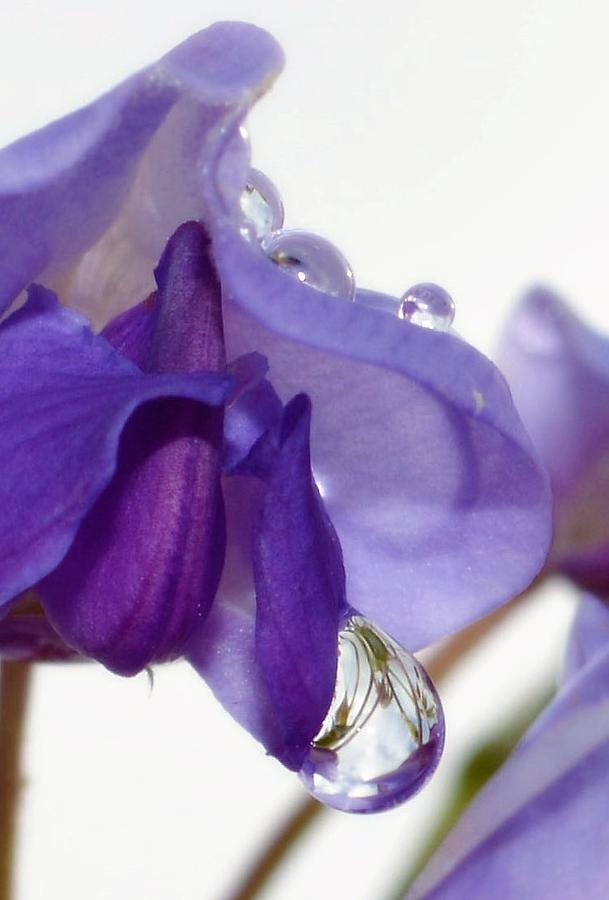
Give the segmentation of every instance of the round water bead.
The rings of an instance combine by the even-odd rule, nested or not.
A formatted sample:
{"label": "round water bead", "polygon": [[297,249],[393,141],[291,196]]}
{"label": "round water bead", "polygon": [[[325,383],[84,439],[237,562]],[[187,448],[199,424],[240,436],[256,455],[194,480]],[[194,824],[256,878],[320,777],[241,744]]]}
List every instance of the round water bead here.
{"label": "round water bead", "polygon": [[421,283],[410,288],[401,296],[398,312],[399,317],[417,325],[431,329],[446,331],[451,327],[455,313],[455,306],[452,297],[441,287],[432,283]]}
{"label": "round water bead", "polygon": [[247,239],[260,241],[267,235],[281,228],[284,220],[284,210],[282,200],[276,187],[268,177],[258,170],[251,168],[246,186],[240,197],[240,207],[244,217],[241,227],[241,232]]}
{"label": "round water bead", "polygon": [[321,236],[302,230],[281,230],[268,235],[262,242],[262,248],[273,262],[300,282],[318,290],[339,297],[353,301],[355,294],[355,282],[352,270],[348,262],[334,245]]}
{"label": "round water bead", "polygon": [[333,700],[320,731],[313,741],[300,775],[307,789],[320,801],[339,810],[362,813],[370,813],[390,808],[406,800],[419,790],[435,770],[442,752],[444,740],[444,722],[440,700],[432,683],[421,664],[383,631],[359,615],[352,615],[339,632],[339,653],[336,685]]}

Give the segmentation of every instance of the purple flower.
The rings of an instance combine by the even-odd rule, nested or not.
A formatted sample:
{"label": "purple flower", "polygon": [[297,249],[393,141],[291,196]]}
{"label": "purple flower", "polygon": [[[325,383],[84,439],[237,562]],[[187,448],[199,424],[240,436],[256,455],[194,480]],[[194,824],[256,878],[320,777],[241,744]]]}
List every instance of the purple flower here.
{"label": "purple flower", "polygon": [[609,614],[606,604],[589,595],[584,598],[571,635],[564,683],[558,694],[496,776],[480,792],[407,894],[408,900],[464,900],[483,895],[512,899],[549,897],[574,900],[584,897],[599,900],[607,896],[609,881],[606,864],[609,830],[606,812],[606,798],[609,785]]}
{"label": "purple flower", "polygon": [[[219,286],[202,242],[200,226],[185,226],[176,233],[157,270],[159,291],[138,308],[110,324],[105,336],[95,336],[81,316],[59,306],[54,294],[35,285],[26,304],[5,321],[0,332],[4,394],[2,402],[4,454],[1,599],[5,604],[47,575],[38,588],[47,613],[68,644],[127,675],[155,660],[173,655],[212,601],[222,565],[224,537],[220,481],[222,438],[222,405],[235,381],[225,373]],[[186,509],[182,497],[188,492],[193,502]]]}
{"label": "purple flower", "polygon": [[552,703],[529,731],[508,762],[475,799],[409,893],[408,898],[469,899],[484,882],[487,891],[508,900],[525,897],[604,898],[609,890],[606,861],[609,844],[605,798],[609,783],[609,519],[607,513],[609,498],[609,339],[584,325],[562,300],[545,288],[534,288],[523,299],[508,323],[501,345],[501,365],[510,382],[518,409],[548,468],[553,488],[555,537],[547,565],[592,592],[582,595],[569,639],[562,686]]}
{"label": "purple flower", "polygon": [[586,589],[600,594],[609,591],[609,518],[606,513],[609,502],[609,339],[586,326],[559,298],[546,289],[536,288],[526,295],[508,323],[501,346],[500,365],[510,384],[518,410],[543,459],[551,478],[554,506],[555,534],[549,565],[563,572]]}
{"label": "purple flower", "polygon": [[[37,584],[46,613],[67,644],[122,673],[134,672],[152,661],[186,653],[231,713],[289,767],[300,768],[334,695],[339,631],[355,610],[413,651],[472,621],[524,588],[543,564],[549,538],[549,496],[546,475],[516,413],[503,378],[489,361],[453,334],[420,327],[385,312],[389,298],[363,290],[350,301],[292,278],[245,235],[240,201],[249,174],[249,147],[241,129],[245,114],[282,66],[282,54],[270,36],[250,25],[222,23],[200,33],[90,106],[14,144],[0,154],[0,229],[6,249],[0,267],[0,302],[5,309],[32,283],[29,301],[1,326],[3,390],[0,402],[3,477],[0,510],[0,597],[8,610],[19,592]],[[106,328],[96,336],[77,312],[59,305],[49,289]],[[370,649],[378,637],[364,631],[355,636]],[[221,461],[227,540],[225,545],[220,484]],[[155,274],[156,261],[176,228]]]}

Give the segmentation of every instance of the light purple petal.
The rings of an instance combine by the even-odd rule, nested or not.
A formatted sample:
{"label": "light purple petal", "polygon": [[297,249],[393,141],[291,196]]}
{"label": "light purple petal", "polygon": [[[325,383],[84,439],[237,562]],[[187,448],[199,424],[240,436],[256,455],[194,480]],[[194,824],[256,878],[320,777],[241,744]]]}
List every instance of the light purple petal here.
{"label": "light purple petal", "polygon": [[117,353],[103,337],[94,335],[83,317],[59,306],[53,294],[35,286],[27,304],[0,327],[0,355],[2,370],[2,392],[0,396],[0,436],[3,476],[0,482],[0,603],[5,603],[53,569],[66,553],[82,521],[115,472],[118,447],[123,427],[138,407],[160,397],[185,397],[215,406],[221,404],[232,387],[232,379],[220,374],[175,375],[171,374],[146,375]]}
{"label": "light purple petal", "polygon": [[[38,588],[49,619],[69,644],[123,674],[135,673],[150,662],[177,655],[197,622],[206,616],[214,596],[223,563],[225,537],[220,478],[224,410],[185,399],[168,398],[138,409],[124,428],[119,449],[115,477],[82,522],[70,550],[58,568]],[[206,370],[211,373],[225,369],[220,290],[203,227],[195,222],[181,226],[170,241],[156,271],[158,292],[152,333],[124,326],[135,321],[133,312],[121,317],[120,328],[111,327],[106,331],[120,350],[123,340],[149,373]],[[148,345],[146,354],[136,345],[134,334],[144,335]]]}
{"label": "light purple petal", "polygon": [[607,601],[591,594],[584,594],[581,598],[570,634],[564,662],[563,680],[567,681],[574,677],[576,673],[592,660],[596,654],[609,647],[609,610]]}
{"label": "light purple petal", "polygon": [[502,376],[488,360],[458,338],[417,327],[385,313],[325,295],[289,277],[239,237],[231,225],[214,224],[214,253],[227,298],[224,305],[228,358],[255,348],[269,358],[269,378],[283,401],[305,388],[313,403],[312,457],[315,477],[343,547],[349,603],[413,650],[461,627],[522,590],[543,565],[550,534],[549,494],[546,477],[518,418]]}
{"label": "light purple petal", "polygon": [[[584,897],[600,900],[609,892],[609,871],[606,864],[609,841],[609,821],[606,798],[609,792],[609,645],[587,662],[554,700],[498,774],[480,792],[406,896],[410,900],[465,900],[482,895],[514,900],[554,897],[564,900],[579,900]],[[605,609],[605,629],[609,621],[609,610]]]}
{"label": "light purple petal", "polygon": [[525,296],[506,326],[499,355],[500,364],[509,381],[518,410],[550,473],[555,503],[556,535],[550,561],[591,591],[604,592],[609,585],[609,339],[591,330],[574,315],[559,298],[546,289],[536,288]]}
{"label": "light purple petal", "polygon": [[[283,63],[282,53],[270,35],[251,25],[225,21],[193,36],[161,59],[88,106],[24,138],[0,152],[0,242],[3,254],[0,269],[0,312],[35,278],[59,290],[63,301],[77,304],[102,322],[154,288],[149,277],[167,239],[183,220],[216,215],[216,210],[235,202],[235,192],[244,181],[248,162],[247,144],[238,135],[238,122],[257,97],[266,90]],[[78,258],[91,248],[82,261]]]}

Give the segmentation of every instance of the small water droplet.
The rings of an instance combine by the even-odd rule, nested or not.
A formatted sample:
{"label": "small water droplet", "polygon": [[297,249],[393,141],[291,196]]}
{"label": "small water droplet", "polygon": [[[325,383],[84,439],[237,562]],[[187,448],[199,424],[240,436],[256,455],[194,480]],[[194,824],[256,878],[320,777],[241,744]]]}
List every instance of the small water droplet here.
{"label": "small water droplet", "polygon": [[390,808],[406,800],[419,790],[435,770],[443,749],[444,723],[440,700],[432,683],[421,664],[388,635],[361,616],[355,615],[349,618],[339,633],[339,653],[336,686],[332,703],[320,730],[313,742],[300,774],[305,786],[318,800],[334,808],[349,812],[370,813]]}
{"label": "small water droplet", "polygon": [[450,329],[455,316],[455,306],[452,297],[441,287],[432,283],[422,283],[409,288],[401,297],[398,312],[399,317],[417,325],[431,329],[446,331]]}
{"label": "small water droplet", "polygon": [[282,200],[276,187],[266,175],[258,170],[251,168],[246,186],[240,197],[240,206],[244,217],[241,227],[241,232],[246,239],[260,241],[266,236],[282,227],[284,219],[284,210]]}
{"label": "small water droplet", "polygon": [[334,245],[321,236],[302,230],[281,230],[270,235],[262,241],[262,247],[272,261],[297,280],[318,290],[344,299],[353,300],[355,295],[355,283],[352,269],[346,259]]}

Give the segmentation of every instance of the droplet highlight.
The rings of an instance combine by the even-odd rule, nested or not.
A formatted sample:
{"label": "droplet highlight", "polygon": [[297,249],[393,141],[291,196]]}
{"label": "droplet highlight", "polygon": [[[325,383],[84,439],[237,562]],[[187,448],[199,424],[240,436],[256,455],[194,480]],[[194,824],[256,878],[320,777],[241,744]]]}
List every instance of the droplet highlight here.
{"label": "droplet highlight", "polygon": [[322,292],[353,301],[355,294],[355,281],[351,266],[337,248],[323,237],[303,230],[281,230],[267,236],[262,242],[262,248],[269,258],[284,271],[300,282]]}
{"label": "droplet highlight", "polygon": [[271,180],[259,170],[251,169],[246,186],[240,197],[240,206],[243,217],[241,227],[241,233],[249,240],[260,241],[272,232],[282,228],[284,220],[284,208],[279,192]]}
{"label": "droplet highlight", "polygon": [[431,329],[445,331],[449,330],[453,322],[455,313],[455,305],[451,295],[438,285],[431,283],[423,283],[415,285],[407,290],[400,299],[398,310],[398,317],[420,326]]}
{"label": "droplet highlight", "polygon": [[299,776],[311,794],[326,805],[346,812],[372,813],[396,806],[414,795],[430,777],[439,762],[444,744],[444,721],[440,699],[429,677],[420,663],[394,640],[363,617],[356,615],[349,618],[339,633],[339,650],[336,686],[332,703],[320,730],[313,742]]}

